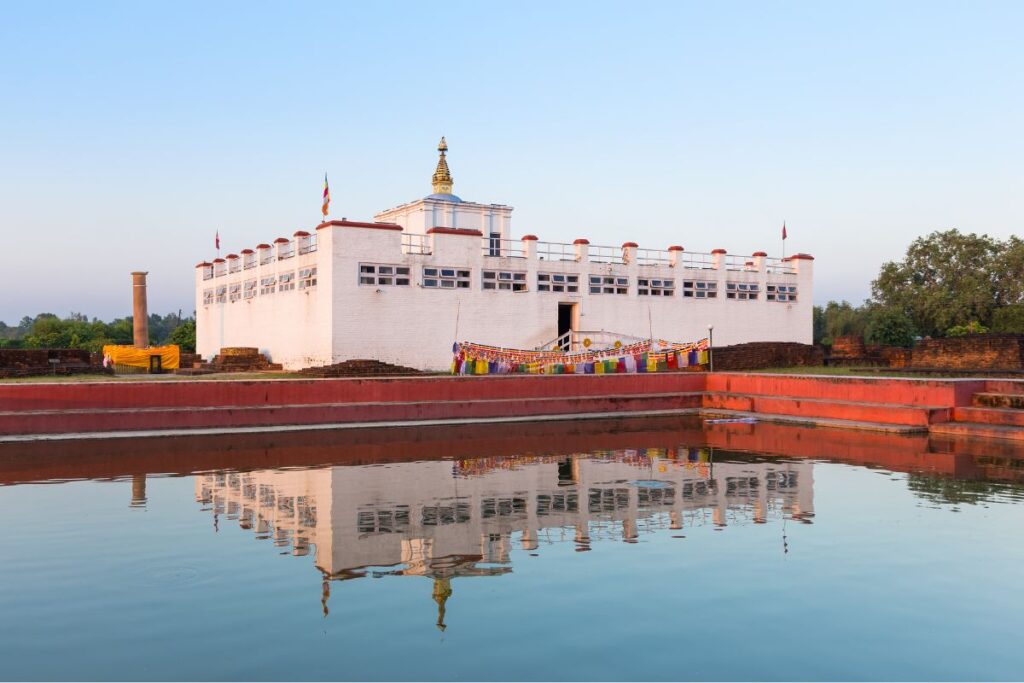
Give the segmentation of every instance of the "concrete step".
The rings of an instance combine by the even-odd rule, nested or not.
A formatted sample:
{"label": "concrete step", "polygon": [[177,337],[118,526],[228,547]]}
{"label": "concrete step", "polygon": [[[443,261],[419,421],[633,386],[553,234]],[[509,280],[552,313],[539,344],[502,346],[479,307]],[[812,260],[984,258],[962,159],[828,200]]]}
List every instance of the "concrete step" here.
{"label": "concrete step", "polygon": [[997,380],[987,380],[985,391],[990,392],[1006,394],[1024,394],[1024,380]]}
{"label": "concrete step", "polygon": [[702,396],[698,393],[667,393],[626,395],[558,397],[459,401],[371,402],[256,406],[172,407],[168,408],[48,410],[0,412],[0,435],[10,435],[209,428],[385,422],[499,418],[531,416],[602,414],[630,414],[648,412],[699,409]]}
{"label": "concrete step", "polygon": [[973,405],[983,407],[995,408],[1024,409],[1024,394],[1012,393],[982,392],[974,394],[972,398]]}
{"label": "concrete step", "polygon": [[845,401],[906,406],[948,406],[969,404],[972,393],[986,391],[987,380],[942,380],[897,378],[779,375],[764,373],[711,373],[707,375],[706,390],[712,392],[762,396],[783,396],[794,398]]}
{"label": "concrete step", "polygon": [[[700,411],[701,416],[707,419],[727,417],[746,418],[754,418],[759,422],[786,424],[802,426],[825,427],[890,433],[908,435],[927,434],[929,427],[922,425],[912,425],[839,419],[787,414],[756,413],[737,410],[705,408]],[[715,431],[725,428],[735,427],[736,425],[709,424],[705,428]],[[785,447],[777,451],[782,454],[787,452]],[[827,456],[827,452],[818,450],[818,454]]]}
{"label": "concrete step", "polygon": [[1024,410],[975,407],[957,407],[952,409],[952,421],[1024,427]]}
{"label": "concrete step", "polygon": [[931,424],[948,421],[951,417],[949,408],[824,399],[816,399],[709,392],[705,395],[703,406],[707,410],[722,409],[739,411],[757,414],[786,415],[808,418],[818,418],[867,423],[876,423],[926,427]]}
{"label": "concrete step", "polygon": [[931,435],[976,439],[997,439],[1019,441],[1024,442],[1024,428],[1013,426],[968,422],[948,422],[941,424],[933,425],[930,429]]}

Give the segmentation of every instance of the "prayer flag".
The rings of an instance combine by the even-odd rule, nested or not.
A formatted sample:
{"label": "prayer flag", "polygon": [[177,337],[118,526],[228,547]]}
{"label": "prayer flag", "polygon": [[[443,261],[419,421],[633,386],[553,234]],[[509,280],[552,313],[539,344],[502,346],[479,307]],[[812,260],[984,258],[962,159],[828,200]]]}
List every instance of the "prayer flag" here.
{"label": "prayer flag", "polygon": [[323,192],[322,213],[325,218],[328,214],[329,210],[330,196],[327,174],[325,173],[324,187]]}

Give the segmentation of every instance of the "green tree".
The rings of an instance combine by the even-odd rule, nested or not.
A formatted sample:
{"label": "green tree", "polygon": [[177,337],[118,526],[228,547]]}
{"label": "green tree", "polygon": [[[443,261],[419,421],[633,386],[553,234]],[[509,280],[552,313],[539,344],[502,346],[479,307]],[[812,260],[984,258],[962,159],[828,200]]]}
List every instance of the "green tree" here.
{"label": "green tree", "polygon": [[831,301],[822,309],[821,320],[822,332],[821,343],[831,345],[837,336],[863,336],[867,325],[867,319],[865,307],[855,307],[845,301],[839,302]]}
{"label": "green tree", "polygon": [[886,307],[901,310],[908,316],[917,330],[925,335],[940,336],[951,327],[967,324],[975,320],[987,323],[999,302],[999,290],[997,273],[1000,256],[1005,250],[1004,244],[985,235],[965,234],[952,229],[933,233],[917,239],[910,246],[903,261],[885,263],[872,287],[874,301]]}
{"label": "green tree", "polygon": [[993,313],[992,325],[991,328],[993,332],[1011,333],[1024,334],[1024,304],[1018,303],[997,308]]}
{"label": "green tree", "polygon": [[894,346],[908,348],[912,346],[916,337],[916,331],[912,322],[906,314],[900,309],[876,306],[866,313],[868,320],[866,325],[864,338],[866,343],[887,346]]}
{"label": "green tree", "polygon": [[194,353],[196,344],[196,325],[194,319],[188,319],[183,322],[171,332],[167,339],[167,343],[172,344],[177,344],[181,351]]}

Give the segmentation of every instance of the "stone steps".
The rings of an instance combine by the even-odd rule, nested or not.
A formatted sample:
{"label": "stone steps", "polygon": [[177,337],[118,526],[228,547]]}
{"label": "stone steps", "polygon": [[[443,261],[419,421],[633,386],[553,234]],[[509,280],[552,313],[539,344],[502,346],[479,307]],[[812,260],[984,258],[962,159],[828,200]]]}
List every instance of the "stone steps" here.
{"label": "stone steps", "polygon": [[973,439],[993,439],[1008,440],[1024,442],[1024,428],[1017,426],[1011,426],[996,424],[972,422],[948,422],[937,425],[933,425],[930,429],[931,435]]}
{"label": "stone steps", "polygon": [[1024,427],[1024,410],[974,407],[955,407],[952,412],[952,421],[968,423],[991,424],[1009,426]]}
{"label": "stone steps", "polygon": [[667,414],[700,408],[701,393],[669,393],[659,394],[481,399],[476,400],[291,404],[251,406],[176,407],[0,411],[0,435],[73,433],[212,428],[236,428],[296,425],[361,424],[432,421],[454,419],[479,419],[498,418],[602,415],[654,413]]}
{"label": "stone steps", "polygon": [[1006,393],[981,392],[973,394],[972,403],[973,405],[981,407],[995,408],[1024,409],[1024,393]]}
{"label": "stone steps", "polygon": [[709,410],[728,410],[761,415],[784,415],[808,419],[838,420],[863,423],[892,424],[921,427],[948,421],[950,417],[950,409],[941,407],[905,405],[871,402],[779,396],[751,395],[717,392],[707,392],[704,398],[703,407]]}

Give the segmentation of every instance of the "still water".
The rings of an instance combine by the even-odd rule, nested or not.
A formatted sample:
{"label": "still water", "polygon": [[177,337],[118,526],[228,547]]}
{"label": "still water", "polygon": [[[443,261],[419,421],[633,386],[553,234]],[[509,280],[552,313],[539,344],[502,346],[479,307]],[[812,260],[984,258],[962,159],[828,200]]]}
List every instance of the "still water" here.
{"label": "still water", "polygon": [[1020,679],[1024,676],[1024,459],[1011,451],[936,446],[924,437],[910,438],[765,425],[702,426],[663,418],[651,421],[364,433],[349,432],[0,446],[0,520],[0,679],[211,680],[591,680]]}

